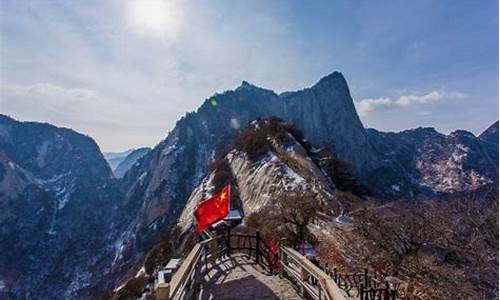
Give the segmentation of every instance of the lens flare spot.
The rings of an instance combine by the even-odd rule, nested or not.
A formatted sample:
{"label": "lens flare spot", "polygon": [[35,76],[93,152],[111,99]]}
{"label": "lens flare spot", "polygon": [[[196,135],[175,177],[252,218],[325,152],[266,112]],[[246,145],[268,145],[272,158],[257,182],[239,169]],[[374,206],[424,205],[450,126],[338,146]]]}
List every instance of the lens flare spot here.
{"label": "lens flare spot", "polygon": [[238,130],[240,128],[240,124],[239,120],[235,118],[231,118],[230,123],[230,127],[236,130]]}

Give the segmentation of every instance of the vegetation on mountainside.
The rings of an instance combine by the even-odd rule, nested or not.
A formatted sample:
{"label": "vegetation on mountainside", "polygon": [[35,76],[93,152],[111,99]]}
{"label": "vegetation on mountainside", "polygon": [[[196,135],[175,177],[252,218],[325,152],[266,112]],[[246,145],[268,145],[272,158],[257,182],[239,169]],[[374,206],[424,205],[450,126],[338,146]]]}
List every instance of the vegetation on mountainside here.
{"label": "vegetation on mountainside", "polygon": [[445,200],[419,199],[412,201],[401,201],[381,204],[373,199],[363,199],[351,193],[336,190],[336,198],[342,202],[348,215],[353,218],[354,224],[343,224],[330,223],[329,234],[313,231],[314,226],[310,226],[323,218],[320,213],[330,210],[315,203],[314,195],[301,194],[297,195],[284,194],[282,198],[250,215],[246,219],[247,231],[260,231],[265,239],[272,238],[276,240],[284,238],[293,246],[298,246],[303,240],[317,246],[322,261],[336,267],[341,272],[361,272],[365,268],[382,280],[387,276],[395,276],[403,281],[399,293],[402,299],[498,299],[498,193],[462,194]]}
{"label": "vegetation on mountainside", "polygon": [[282,238],[286,239],[288,244],[295,247],[306,241],[312,244],[316,244],[317,240],[308,227],[318,218],[318,215],[323,206],[319,200],[311,193],[307,191],[297,191],[295,192],[288,192],[281,195],[281,197],[271,204],[248,216],[246,222],[247,230],[254,231],[259,231],[265,239],[271,239],[278,240]]}
{"label": "vegetation on mountainside", "polygon": [[369,189],[362,185],[358,179],[351,174],[350,170],[350,166],[345,162],[336,158],[331,152],[331,155],[322,159],[320,164],[323,169],[336,185],[336,188],[342,191],[352,191],[353,194],[360,196],[371,195],[372,193]]}
{"label": "vegetation on mountainside", "polygon": [[237,180],[235,175],[230,167],[229,163],[225,157],[221,157],[210,164],[209,169],[209,173],[213,174],[212,182],[212,195],[222,190],[226,185],[231,184],[231,195],[230,202],[231,209],[241,209],[242,204],[241,203]]}
{"label": "vegetation on mountainside", "polygon": [[[162,235],[152,248],[146,255],[140,266],[144,266],[145,273],[137,277],[133,277],[127,280],[122,288],[116,291],[106,293],[100,298],[103,300],[129,300],[136,299],[142,295],[145,290],[147,285],[156,277],[158,269],[162,267],[173,257],[181,257],[186,255],[188,251],[192,248],[197,241],[197,237],[193,234],[189,232],[184,234],[186,235],[181,237],[181,232],[179,227],[175,226]],[[152,297],[150,294],[148,297]]]}
{"label": "vegetation on mountainside", "polygon": [[299,142],[303,142],[303,135],[300,130],[290,124],[284,122],[280,118],[274,117],[267,119],[259,119],[255,121],[256,123],[245,128],[239,136],[235,140],[232,148],[245,152],[249,160],[255,162],[270,150],[272,141],[273,140],[277,141],[279,144],[286,145],[292,142],[294,140],[289,136],[291,135]]}
{"label": "vegetation on mountainside", "polygon": [[144,263],[145,270],[147,274],[153,274],[156,268],[161,265],[169,261],[174,254],[177,247],[178,242],[180,234],[180,228],[174,227],[163,235],[155,245],[147,254],[145,258]]}
{"label": "vegetation on mountainside", "polygon": [[401,295],[403,299],[493,299],[498,297],[498,199],[480,199],[462,198],[445,201],[422,199],[414,201],[401,201],[383,205],[370,205],[352,212],[355,223],[353,228],[345,230],[339,226],[330,236],[320,237],[323,258],[335,265],[343,272],[359,271],[366,267],[383,277],[387,275],[395,276],[402,280]]}

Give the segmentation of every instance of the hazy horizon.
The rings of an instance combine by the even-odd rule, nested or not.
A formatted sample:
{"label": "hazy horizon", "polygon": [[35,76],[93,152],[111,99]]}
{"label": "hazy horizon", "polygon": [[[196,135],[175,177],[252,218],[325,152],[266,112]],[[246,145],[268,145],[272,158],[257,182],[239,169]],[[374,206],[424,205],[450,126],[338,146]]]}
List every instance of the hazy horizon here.
{"label": "hazy horizon", "polygon": [[244,80],[277,93],[309,87],[333,71],[340,71],[345,76],[362,122],[365,126],[385,131],[399,131],[420,126],[433,127],[444,134],[462,128],[477,135],[498,119],[498,1],[485,1],[480,4],[463,1],[422,1],[417,3],[320,1],[305,6],[299,1],[258,1],[249,3],[218,1],[198,3],[183,1],[150,0],[68,2],[64,1],[7,1],[1,1],[0,22],[1,37],[0,44],[0,112],[20,120],[45,122],[73,129],[94,138],[103,152],[115,152],[146,146],[152,147],[162,140],[184,114],[195,110],[211,95],[235,88]]}

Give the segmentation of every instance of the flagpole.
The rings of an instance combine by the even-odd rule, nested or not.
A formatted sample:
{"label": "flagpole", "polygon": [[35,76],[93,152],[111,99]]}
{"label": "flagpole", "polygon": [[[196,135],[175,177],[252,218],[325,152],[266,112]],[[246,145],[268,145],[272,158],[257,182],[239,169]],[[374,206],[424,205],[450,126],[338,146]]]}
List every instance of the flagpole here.
{"label": "flagpole", "polygon": [[231,210],[231,184],[229,184],[228,187],[228,195],[229,193],[228,199],[229,197],[228,202],[228,216]]}

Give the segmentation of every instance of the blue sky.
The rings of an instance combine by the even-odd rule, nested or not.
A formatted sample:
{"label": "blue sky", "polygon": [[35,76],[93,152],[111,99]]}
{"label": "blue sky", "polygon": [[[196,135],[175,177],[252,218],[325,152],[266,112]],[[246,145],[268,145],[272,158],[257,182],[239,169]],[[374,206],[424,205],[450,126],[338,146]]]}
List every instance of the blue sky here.
{"label": "blue sky", "polygon": [[2,0],[0,15],[0,111],[22,120],[36,120],[73,128],[94,138],[104,151],[114,151],[147,145],[152,146],[161,140],[184,113],[196,109],[204,99],[217,92],[235,88],[243,80],[278,92],[300,89],[312,85],[322,77],[334,71],[340,71],[345,75],[361,118],[366,127],[395,131],[420,126],[432,126],[445,133],[460,128],[479,133],[498,118],[498,2],[493,0],[477,1],[188,1],[148,0],[85,1],[45,0],[20,1]]}

